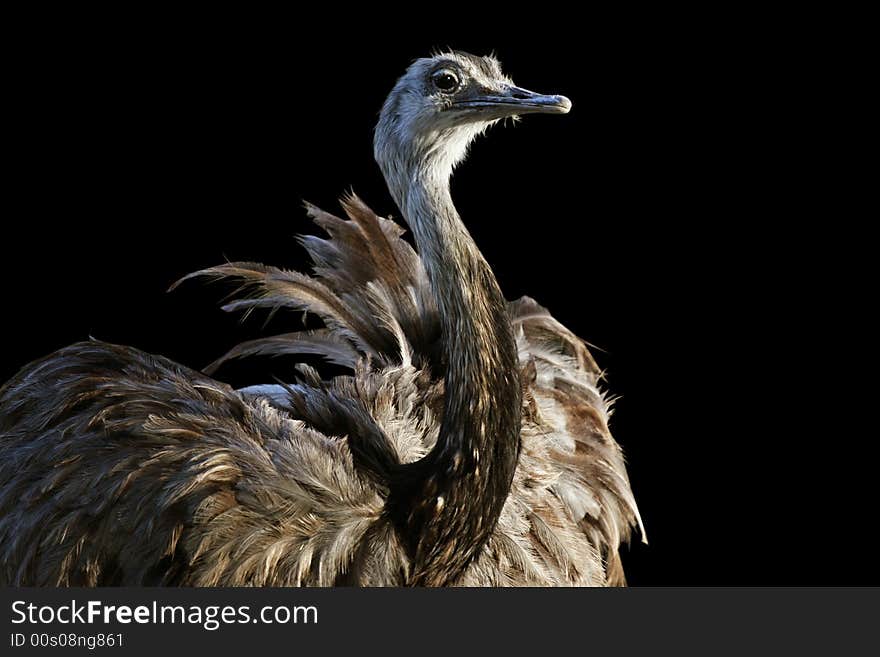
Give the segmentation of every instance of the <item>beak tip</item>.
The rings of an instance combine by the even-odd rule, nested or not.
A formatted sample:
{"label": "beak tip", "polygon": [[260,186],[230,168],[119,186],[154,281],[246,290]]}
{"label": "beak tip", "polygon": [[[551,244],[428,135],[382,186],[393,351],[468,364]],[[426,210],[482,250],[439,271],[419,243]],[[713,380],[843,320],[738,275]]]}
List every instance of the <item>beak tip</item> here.
{"label": "beak tip", "polygon": [[558,95],[558,105],[560,113],[566,114],[570,111],[572,107],[572,103],[570,99],[566,96]]}

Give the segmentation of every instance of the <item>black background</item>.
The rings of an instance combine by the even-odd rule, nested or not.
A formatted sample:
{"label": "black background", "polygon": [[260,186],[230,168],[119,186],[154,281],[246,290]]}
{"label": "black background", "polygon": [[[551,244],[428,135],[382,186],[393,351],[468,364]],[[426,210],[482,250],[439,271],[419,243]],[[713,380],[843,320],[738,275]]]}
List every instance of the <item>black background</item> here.
{"label": "black background", "polygon": [[[298,326],[296,317],[279,317],[265,330],[258,317],[243,324],[217,307],[227,287],[190,284],[168,295],[165,288],[184,273],[228,259],[255,260],[300,269],[307,265],[293,235],[311,230],[300,204],[303,198],[334,211],[337,197],[352,188],[379,213],[397,215],[372,158],[371,132],[383,99],[411,59],[447,45],[481,54],[494,50],[515,82],[529,89],[569,95],[575,108],[565,117],[528,117],[515,127],[497,127],[476,145],[452,183],[457,206],[510,299],[528,293],[592,345],[618,402],[611,427],[624,449],[651,544],[624,549],[630,582],[638,585],[863,584],[880,582],[868,539],[874,494],[868,471],[870,432],[841,429],[853,381],[835,376],[844,355],[824,330],[848,303],[831,278],[842,267],[831,260],[847,231],[816,168],[823,142],[815,76],[824,74],[820,38],[796,47],[782,40],[779,25],[763,30],[760,16],[731,28],[722,17],[594,14],[584,19],[560,15],[545,25],[526,19],[514,27],[497,24],[464,37],[442,17],[415,20],[385,32],[276,19],[213,22],[207,18],[143,29],[131,21],[83,32],[33,24],[12,58],[6,96],[6,194],[0,275],[4,279],[2,381],[32,359],[87,336],[136,346],[199,368],[242,339]],[[225,368],[219,377],[241,386],[284,375],[293,363],[279,360]]]}

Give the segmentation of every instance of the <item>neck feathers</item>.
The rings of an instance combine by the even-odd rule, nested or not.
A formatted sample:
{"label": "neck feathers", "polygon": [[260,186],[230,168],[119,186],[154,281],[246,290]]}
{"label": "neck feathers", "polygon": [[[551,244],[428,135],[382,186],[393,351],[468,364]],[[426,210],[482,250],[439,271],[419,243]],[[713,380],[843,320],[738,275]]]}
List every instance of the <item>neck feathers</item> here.
{"label": "neck feathers", "polygon": [[489,539],[508,495],[519,453],[521,402],[517,352],[502,293],[493,274],[456,212],[449,193],[449,179],[456,157],[435,150],[424,152],[397,148],[387,152],[377,145],[376,154],[392,193],[415,236],[440,313],[447,367],[443,418],[436,447],[423,460],[403,466],[389,496],[388,510],[410,548],[414,563],[411,584],[453,585]]}

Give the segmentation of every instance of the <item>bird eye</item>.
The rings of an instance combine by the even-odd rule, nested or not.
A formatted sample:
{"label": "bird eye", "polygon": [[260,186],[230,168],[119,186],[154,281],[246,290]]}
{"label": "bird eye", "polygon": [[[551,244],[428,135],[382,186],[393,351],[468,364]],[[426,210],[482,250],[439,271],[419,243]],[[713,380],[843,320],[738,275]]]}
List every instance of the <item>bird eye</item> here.
{"label": "bird eye", "polygon": [[431,76],[435,87],[442,92],[447,93],[455,92],[459,85],[459,79],[456,73],[450,69],[440,69]]}

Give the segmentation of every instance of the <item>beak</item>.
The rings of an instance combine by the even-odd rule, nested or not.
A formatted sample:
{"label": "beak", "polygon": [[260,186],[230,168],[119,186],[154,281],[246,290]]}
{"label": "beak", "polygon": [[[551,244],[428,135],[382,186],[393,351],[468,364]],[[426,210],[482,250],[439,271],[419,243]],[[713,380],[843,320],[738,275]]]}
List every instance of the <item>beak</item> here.
{"label": "beak", "polygon": [[560,95],[543,95],[514,86],[506,87],[502,93],[491,95],[480,95],[455,102],[453,106],[457,108],[489,109],[507,115],[517,115],[529,113],[560,114],[565,114],[570,111],[572,104],[567,97]]}

